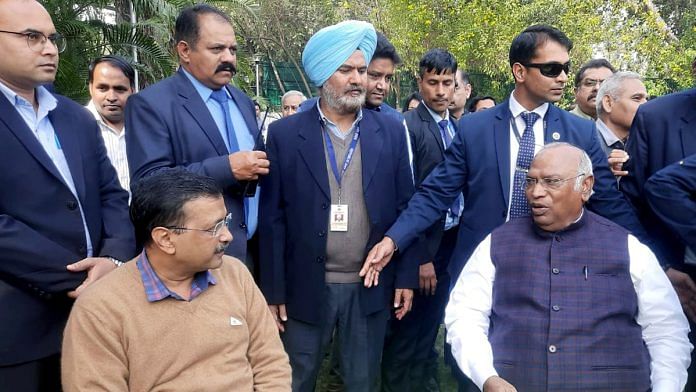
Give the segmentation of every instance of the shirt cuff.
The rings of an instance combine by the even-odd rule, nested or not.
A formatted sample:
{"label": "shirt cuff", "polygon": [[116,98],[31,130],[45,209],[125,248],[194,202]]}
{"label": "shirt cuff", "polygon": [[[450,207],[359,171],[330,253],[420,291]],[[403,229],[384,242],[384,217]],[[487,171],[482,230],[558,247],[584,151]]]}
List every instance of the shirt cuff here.
{"label": "shirt cuff", "polygon": [[483,386],[487,379],[494,376],[499,376],[492,364],[481,364],[472,368],[472,372],[471,379],[477,386],[482,392]]}

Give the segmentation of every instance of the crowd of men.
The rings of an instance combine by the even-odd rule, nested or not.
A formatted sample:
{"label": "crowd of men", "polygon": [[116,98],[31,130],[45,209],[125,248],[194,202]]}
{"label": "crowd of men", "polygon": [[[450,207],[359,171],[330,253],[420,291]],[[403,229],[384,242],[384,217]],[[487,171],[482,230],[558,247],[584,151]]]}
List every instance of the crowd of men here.
{"label": "crowd of men", "polygon": [[106,54],[89,64],[90,101],[86,108],[50,90],[65,43],[42,4],[34,0],[0,0],[0,158],[7,168],[0,173],[0,386],[15,391],[115,391],[202,390],[315,391],[320,367],[329,353],[332,380],[347,391],[438,391],[436,337],[444,320],[447,331],[446,359],[462,391],[696,391],[693,353],[696,289],[696,88],[650,100],[640,74],[617,70],[605,59],[590,60],[575,73],[575,107],[570,113],[557,107],[571,72],[572,41],[561,31],[548,25],[529,26],[512,40],[508,58],[516,87],[500,105],[490,96],[471,97],[472,84],[452,53],[442,49],[426,50],[418,63],[418,88],[398,111],[384,102],[401,59],[390,40],[366,22],[350,20],[318,30],[303,47],[302,64],[319,97],[308,99],[300,91],[289,91],[281,97],[282,118],[267,125],[255,102],[230,84],[237,70],[237,41],[231,17],[213,6],[201,4],[182,9],[173,28],[179,69],[171,76],[136,93],[134,67],[121,57]]}

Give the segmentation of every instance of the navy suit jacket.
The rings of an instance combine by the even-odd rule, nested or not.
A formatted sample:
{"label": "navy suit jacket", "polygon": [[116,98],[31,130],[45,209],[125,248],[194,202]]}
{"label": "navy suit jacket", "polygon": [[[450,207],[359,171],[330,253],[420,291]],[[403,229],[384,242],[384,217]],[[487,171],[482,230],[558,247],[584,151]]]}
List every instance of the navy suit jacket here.
{"label": "navy suit jacket", "polygon": [[[415,110],[408,111],[404,116],[412,142],[414,174],[416,188],[419,188],[434,168],[444,160],[446,147],[443,142],[439,126],[422,101]],[[438,251],[444,230],[446,213],[441,215],[440,219],[425,232],[426,242],[424,248],[425,254],[421,261],[422,263],[433,262]],[[457,133],[458,129],[457,121],[451,116],[450,121]],[[446,271],[446,265],[436,265],[437,271]]]}
{"label": "navy suit jacket", "polygon": [[[242,260],[246,259],[246,230],[243,199],[246,182],[235,180],[228,159],[229,153],[218,128],[205,103],[183,71],[180,70],[172,76],[145,89],[141,92],[129,97],[125,114],[127,151],[132,183],[140,178],[163,168],[182,167],[193,172],[214,178],[223,191],[227,211],[232,213],[231,231],[234,238],[226,253]],[[254,140],[258,140],[258,131],[253,103],[242,91],[227,85],[230,95],[241,112]]]}
{"label": "navy suit jacket", "polygon": [[[271,165],[270,174],[261,180],[260,235],[260,286],[269,304],[286,304],[289,317],[310,323],[319,323],[324,302],[326,246],[331,198],[319,112],[315,106],[310,110],[298,113],[270,124],[267,152]],[[385,232],[405,207],[413,192],[413,186],[408,159],[403,125],[386,116],[365,109],[360,124],[360,139],[363,191],[370,224],[370,231],[365,253],[382,238]],[[408,250],[400,255],[380,275],[379,286],[362,289],[360,294],[361,308],[368,314],[384,309],[393,301],[393,288],[418,288],[418,261]]]}
{"label": "navy suit jacket", "polygon": [[655,213],[661,220],[668,227],[681,238],[686,245],[696,249],[696,155],[691,155],[685,159],[669,166],[659,171],[648,180],[645,186],[645,192],[649,203]]}
{"label": "navy suit jacket", "polygon": [[[458,241],[449,264],[451,279],[456,280],[464,265],[479,242],[494,229],[505,222],[508,213],[510,174],[510,117],[509,102],[505,101],[494,108],[462,117],[459,123],[459,130],[452,143],[445,153],[445,160],[436,167],[422,184],[410,202],[408,208],[386,234],[397,243],[399,249],[404,249],[422,232],[440,218],[460,192],[464,194],[464,209],[460,218]],[[644,232],[633,211],[616,187],[616,183],[597,139],[594,123],[577,117],[550,104],[545,118],[547,125],[543,142],[568,142],[585,150],[592,159],[595,178],[594,193],[588,205],[590,209],[636,233],[639,238],[644,237]]]}
{"label": "navy suit jacket", "polygon": [[[77,200],[70,190],[39,141],[4,95],[0,94],[0,159],[3,168],[0,172],[0,297],[0,366],[39,359],[59,352],[63,330],[73,301],[68,299],[66,293],[80,285],[86,277],[85,273],[69,272],[65,266],[87,257],[84,227]],[[115,171],[108,158],[98,126],[91,114],[78,104],[57,94],[57,107],[48,114],[67,161],[85,217],[93,246],[93,256],[109,256],[126,261],[135,255],[133,232],[128,215],[128,195],[119,185]]]}
{"label": "navy suit jacket", "polygon": [[634,119],[626,149],[630,157],[626,165],[629,175],[623,178],[620,183],[621,190],[625,193],[638,212],[639,217],[652,239],[651,247],[663,265],[668,264],[678,267],[683,263],[685,247],[679,238],[671,234],[664,224],[653,212],[647,203],[644,190],[645,182],[657,171],[688,156],[696,153],[696,88],[654,99],[640,106]]}

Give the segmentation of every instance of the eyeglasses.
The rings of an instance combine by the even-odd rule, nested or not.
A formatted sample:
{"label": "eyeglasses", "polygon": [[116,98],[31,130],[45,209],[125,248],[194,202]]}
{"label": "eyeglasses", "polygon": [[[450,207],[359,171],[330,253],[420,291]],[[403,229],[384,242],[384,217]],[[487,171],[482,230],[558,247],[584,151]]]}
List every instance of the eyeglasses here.
{"label": "eyeglasses", "polygon": [[595,79],[584,79],[582,82],[583,87],[591,88],[597,86],[597,85],[601,85],[604,81],[602,78],[601,80]]}
{"label": "eyeglasses", "polygon": [[570,180],[573,180],[577,178],[585,175],[585,172],[572,177],[564,179],[554,178],[541,178],[539,179],[530,177],[526,177],[526,178],[523,184],[523,190],[527,190],[533,188],[537,183],[541,185],[544,189],[549,190],[556,190],[561,188],[563,184]]}
{"label": "eyeglasses", "polygon": [[172,230],[185,230],[206,232],[210,233],[212,237],[218,237],[222,231],[223,227],[229,227],[232,217],[232,213],[228,213],[226,217],[222,220],[216,223],[212,228],[206,229],[189,228],[183,227],[168,226],[165,228]]}
{"label": "eyeglasses", "polygon": [[522,64],[526,67],[538,68],[541,74],[547,77],[556,77],[560,75],[563,70],[567,76],[570,71],[570,61],[563,64],[555,62],[543,63],[532,63]]}
{"label": "eyeglasses", "polygon": [[66,49],[67,43],[64,37],[58,33],[54,33],[47,36],[41,32],[36,31],[18,32],[0,30],[0,33],[4,33],[17,35],[25,37],[28,46],[33,52],[42,53],[48,40],[57,48],[58,53],[62,53]]}

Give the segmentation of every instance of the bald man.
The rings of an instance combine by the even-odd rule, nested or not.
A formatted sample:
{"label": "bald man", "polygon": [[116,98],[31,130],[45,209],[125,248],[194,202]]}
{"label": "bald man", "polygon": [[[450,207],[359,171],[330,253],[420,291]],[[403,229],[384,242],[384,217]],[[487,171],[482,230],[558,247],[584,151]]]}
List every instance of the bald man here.
{"label": "bald man", "polygon": [[11,391],[60,391],[59,362],[60,340],[73,300],[87,287],[135,255],[134,238],[127,211],[128,194],[119,185],[116,174],[109,160],[94,117],[80,105],[64,97],[51,93],[42,86],[53,82],[57,71],[59,53],[65,49],[65,40],[56,30],[50,16],[40,3],[32,0],[0,0],[0,122],[0,164],[4,169],[0,175],[0,255],[0,389]]}

